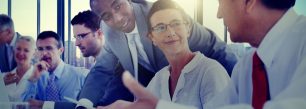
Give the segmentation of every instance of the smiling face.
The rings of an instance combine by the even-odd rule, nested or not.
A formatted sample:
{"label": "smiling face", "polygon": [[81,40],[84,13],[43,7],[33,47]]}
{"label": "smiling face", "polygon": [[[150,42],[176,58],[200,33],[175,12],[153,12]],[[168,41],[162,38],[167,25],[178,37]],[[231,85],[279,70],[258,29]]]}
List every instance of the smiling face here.
{"label": "smiling face", "polygon": [[169,54],[176,54],[178,53],[189,49],[188,42],[187,38],[189,37],[189,28],[188,24],[179,11],[178,11],[174,9],[166,9],[155,12],[150,19],[150,22],[153,28],[150,33],[149,36],[155,45],[159,47],[166,55]]}
{"label": "smiling face", "polygon": [[92,10],[99,15],[104,22],[110,27],[123,32],[128,33],[132,31],[135,27],[135,17],[133,13],[133,9],[130,2],[127,0],[95,0],[96,3],[93,7],[92,5]]}
{"label": "smiling face", "polygon": [[78,46],[82,53],[84,57],[95,56],[99,53],[102,43],[102,32],[100,30],[94,31],[93,31],[88,28],[83,25],[85,24],[81,25],[77,24],[78,25],[73,25],[73,32],[76,38],[76,46]]}
{"label": "smiling face", "polygon": [[42,39],[38,39],[36,43],[37,48],[40,59],[41,60],[43,60],[47,62],[51,67],[49,68],[54,69],[56,68],[59,63],[61,59],[60,57],[62,53],[65,50],[62,47],[60,48],[57,46],[59,42],[57,42],[57,40],[51,37],[50,38]]}
{"label": "smiling face", "polygon": [[31,45],[32,42],[24,40],[19,40],[19,42],[18,40],[14,49],[14,57],[16,61],[17,64],[20,65],[30,64],[35,51],[33,45],[32,43]]}

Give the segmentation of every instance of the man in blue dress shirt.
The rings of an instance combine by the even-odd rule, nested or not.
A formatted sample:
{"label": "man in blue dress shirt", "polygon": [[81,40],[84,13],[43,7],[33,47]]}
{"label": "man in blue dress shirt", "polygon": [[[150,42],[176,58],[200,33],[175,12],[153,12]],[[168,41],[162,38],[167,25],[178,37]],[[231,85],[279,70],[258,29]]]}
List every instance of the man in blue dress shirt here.
{"label": "man in blue dress shirt", "polygon": [[65,96],[71,98],[76,99],[77,96],[82,87],[86,77],[88,70],[80,68],[74,67],[63,62],[60,57],[64,50],[63,45],[61,39],[59,35],[52,31],[44,31],[38,35],[36,44],[40,60],[35,66],[33,74],[29,79],[27,88],[23,96],[25,101],[29,101],[30,106],[33,108],[48,108],[54,109],[54,102],[59,102],[66,101],[64,98]]}

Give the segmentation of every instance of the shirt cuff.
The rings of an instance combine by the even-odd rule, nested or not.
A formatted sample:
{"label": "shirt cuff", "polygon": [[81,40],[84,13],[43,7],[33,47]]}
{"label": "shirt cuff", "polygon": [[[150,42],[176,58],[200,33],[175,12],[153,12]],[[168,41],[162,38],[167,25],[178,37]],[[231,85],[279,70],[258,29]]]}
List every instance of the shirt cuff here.
{"label": "shirt cuff", "polygon": [[78,101],[79,102],[75,108],[76,109],[81,109],[86,107],[89,108],[93,108],[93,103],[89,100],[85,98],[83,98]]}
{"label": "shirt cuff", "polygon": [[163,100],[159,100],[157,105],[156,108],[157,109],[197,109],[197,108],[190,106],[186,106],[179,104]]}
{"label": "shirt cuff", "polygon": [[41,109],[54,109],[55,103],[56,102],[50,101],[44,101],[43,108]]}

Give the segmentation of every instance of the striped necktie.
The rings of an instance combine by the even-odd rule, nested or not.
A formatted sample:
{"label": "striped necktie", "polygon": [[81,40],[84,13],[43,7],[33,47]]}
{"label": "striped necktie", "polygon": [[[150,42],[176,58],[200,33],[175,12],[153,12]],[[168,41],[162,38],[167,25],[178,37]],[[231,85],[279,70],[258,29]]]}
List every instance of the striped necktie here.
{"label": "striped necktie", "polygon": [[60,100],[59,91],[56,85],[55,80],[55,76],[53,72],[52,74],[50,74],[47,82],[47,86],[45,90],[46,92],[46,101],[58,101]]}

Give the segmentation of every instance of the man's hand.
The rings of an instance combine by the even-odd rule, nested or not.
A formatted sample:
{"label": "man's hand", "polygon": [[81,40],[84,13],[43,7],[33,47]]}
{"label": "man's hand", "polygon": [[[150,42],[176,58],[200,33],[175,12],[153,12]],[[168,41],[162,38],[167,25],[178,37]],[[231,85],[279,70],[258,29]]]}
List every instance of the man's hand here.
{"label": "man's hand", "polygon": [[6,85],[8,85],[13,83],[17,83],[18,82],[20,78],[17,74],[18,73],[12,73],[10,72],[6,74],[3,79],[4,79],[5,86]]}
{"label": "man's hand", "polygon": [[40,77],[43,71],[45,71],[51,66],[45,61],[42,61],[38,62],[38,63],[33,66],[35,66],[34,69],[33,74],[30,76],[29,80],[34,82],[38,80]]}
{"label": "man's hand", "polygon": [[132,102],[125,101],[119,100],[108,106],[102,107],[104,106],[100,106],[96,109],[155,109],[158,102],[158,99],[135,80],[133,78],[130,73],[126,71],[123,75],[123,82],[125,86],[129,89],[137,99],[136,101]]}
{"label": "man's hand", "polygon": [[27,102],[29,102],[30,108],[31,109],[42,109],[44,102],[39,100],[31,99]]}

